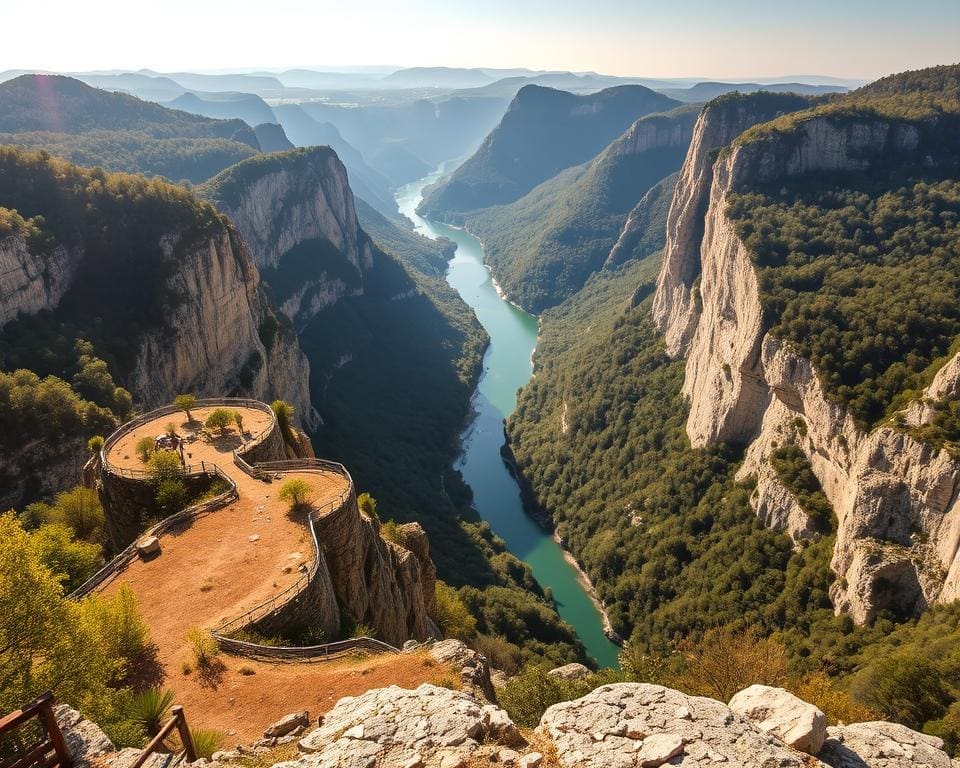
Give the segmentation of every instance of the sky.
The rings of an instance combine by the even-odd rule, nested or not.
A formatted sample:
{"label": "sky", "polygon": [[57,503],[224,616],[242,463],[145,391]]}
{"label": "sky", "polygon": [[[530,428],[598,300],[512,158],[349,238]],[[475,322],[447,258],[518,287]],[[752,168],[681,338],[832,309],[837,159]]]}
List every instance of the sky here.
{"label": "sky", "polygon": [[296,2],[289,0],[166,0],[148,3],[140,0],[4,0],[3,27],[17,33],[5,35],[0,54],[0,69],[47,69],[59,71],[148,68],[166,72],[193,70],[212,71],[300,66],[328,68],[377,64],[400,66],[511,67],[598,72],[625,76],[734,78],[811,74],[868,79],[892,72],[960,61],[960,0],[632,0],[368,0]]}

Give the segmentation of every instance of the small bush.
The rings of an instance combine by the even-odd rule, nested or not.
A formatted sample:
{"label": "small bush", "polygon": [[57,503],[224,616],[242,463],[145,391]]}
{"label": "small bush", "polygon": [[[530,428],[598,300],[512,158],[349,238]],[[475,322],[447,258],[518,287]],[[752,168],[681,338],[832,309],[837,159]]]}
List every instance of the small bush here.
{"label": "small bush", "polygon": [[189,661],[185,660],[181,662],[181,672],[184,676],[191,674],[193,670],[192,666]]}
{"label": "small bush", "polygon": [[105,438],[100,435],[96,435],[87,440],[87,448],[90,453],[93,454],[99,453],[105,442]]}
{"label": "small bush", "polygon": [[219,751],[222,747],[225,740],[225,736],[222,732],[212,729],[190,729],[191,736],[196,754],[197,759],[203,759],[210,760],[215,752]]}
{"label": "small bush", "polygon": [[188,499],[188,492],[184,483],[178,479],[168,479],[160,482],[158,488],[156,496],[156,500],[162,511],[167,515],[171,515],[181,511],[186,507]]}
{"label": "small bush", "polygon": [[280,500],[290,504],[291,510],[305,504],[311,491],[310,486],[306,481],[298,478],[294,478],[285,482],[281,487],[278,494]]}
{"label": "small bush", "polygon": [[153,737],[160,731],[167,713],[174,702],[174,692],[168,689],[150,688],[134,695],[130,705],[130,717],[149,737]]}
{"label": "small bush", "polygon": [[381,536],[386,540],[396,544],[402,547],[407,547],[407,538],[406,534],[400,525],[393,520],[389,520],[381,526]]}
{"label": "small bush", "polygon": [[210,632],[199,627],[193,627],[186,633],[185,639],[190,646],[194,660],[194,666],[198,669],[208,669],[219,654],[219,647]]}
{"label": "small bush", "polygon": [[208,429],[214,430],[215,429],[220,431],[221,435],[226,435],[228,429],[234,420],[234,412],[225,408],[218,408],[209,414],[205,422],[204,426]]}
{"label": "small bush", "polygon": [[147,463],[154,451],[154,438],[147,436],[145,436],[138,439],[135,445],[135,452],[141,461]]}
{"label": "small bush", "polygon": [[376,635],[376,630],[372,627],[366,624],[358,623],[351,629],[350,638],[375,637]]}
{"label": "small bush", "polygon": [[176,425],[172,422],[168,422],[164,428],[164,432],[166,436],[171,437],[176,436],[177,430]]}
{"label": "small bush", "polygon": [[173,480],[180,480],[183,474],[183,468],[179,456],[173,452],[161,451],[153,454],[149,459],[148,464],[148,470],[156,482],[161,485],[164,481]]}
{"label": "small bush", "polygon": [[358,506],[361,512],[371,519],[379,521],[380,519],[377,508],[377,502],[375,498],[368,493],[364,492],[357,497]]}
{"label": "small bush", "polygon": [[249,665],[243,664],[238,669],[239,674],[246,676],[251,676],[256,674],[255,669]]}
{"label": "small bush", "polygon": [[470,613],[458,594],[457,590],[442,581],[436,581],[434,601],[431,616],[445,637],[463,640],[469,640],[476,635],[477,619]]}
{"label": "small bush", "polygon": [[48,508],[48,522],[57,523],[68,527],[73,533],[74,539],[93,542],[101,540],[105,517],[98,495],[94,490],[80,486],[57,494],[54,504]]}
{"label": "small bush", "polygon": [[554,704],[579,698],[601,685],[617,682],[622,682],[625,678],[622,673],[612,670],[605,670],[580,680],[565,680],[548,675],[545,668],[536,666],[528,666],[496,692],[499,702],[518,726],[533,728],[537,725],[546,709]]}
{"label": "small bush", "polygon": [[239,433],[244,434],[243,423],[243,414],[239,411],[233,411],[233,419],[237,427]]}
{"label": "small bush", "polygon": [[121,679],[128,674],[151,646],[149,630],[140,613],[137,597],[130,587],[124,583],[111,597],[96,595],[87,598],[81,604],[86,620],[94,627],[109,658],[117,660],[118,664],[117,675]]}
{"label": "small bush", "polygon": [[195,407],[197,400],[195,396],[191,394],[180,394],[175,398],[174,405],[181,410],[185,412],[188,422],[192,422],[191,409]]}

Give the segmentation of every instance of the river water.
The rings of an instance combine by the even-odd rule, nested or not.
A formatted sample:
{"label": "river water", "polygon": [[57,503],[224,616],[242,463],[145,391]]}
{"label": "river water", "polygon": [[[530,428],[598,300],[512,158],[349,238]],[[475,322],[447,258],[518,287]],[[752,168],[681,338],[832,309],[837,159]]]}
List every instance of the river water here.
{"label": "river water", "polygon": [[511,304],[499,295],[484,261],[482,242],[465,231],[421,218],[415,210],[422,198],[422,189],[446,172],[442,168],[429,176],[400,188],[396,197],[401,212],[412,220],[418,232],[431,238],[445,236],[456,242],[457,248],[445,279],[473,309],[491,339],[473,401],[475,416],[461,436],[462,453],[456,465],[473,491],[475,507],[480,515],[505,542],[512,553],[531,566],[534,575],[542,586],[551,588],[560,616],[575,628],[588,653],[603,667],[616,667],[619,648],[604,636],[602,616],[558,544],[524,512],[519,489],[499,454],[503,441],[503,421],[515,408],[517,390],[527,383],[532,374],[532,355],[536,346],[538,327],[537,319]]}

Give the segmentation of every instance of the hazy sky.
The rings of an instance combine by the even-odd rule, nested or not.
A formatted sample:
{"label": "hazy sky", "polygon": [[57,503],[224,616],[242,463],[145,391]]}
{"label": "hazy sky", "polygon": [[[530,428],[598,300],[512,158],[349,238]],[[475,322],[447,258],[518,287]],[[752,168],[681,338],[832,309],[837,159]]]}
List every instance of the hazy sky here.
{"label": "hazy sky", "polygon": [[302,2],[287,0],[156,0],[4,0],[2,16],[6,33],[0,53],[0,69],[31,68],[70,70],[146,67],[163,71],[298,66],[371,64],[473,66],[590,70],[619,75],[740,77],[806,74],[870,77],[904,69],[960,61],[960,0],[632,0],[349,0]]}

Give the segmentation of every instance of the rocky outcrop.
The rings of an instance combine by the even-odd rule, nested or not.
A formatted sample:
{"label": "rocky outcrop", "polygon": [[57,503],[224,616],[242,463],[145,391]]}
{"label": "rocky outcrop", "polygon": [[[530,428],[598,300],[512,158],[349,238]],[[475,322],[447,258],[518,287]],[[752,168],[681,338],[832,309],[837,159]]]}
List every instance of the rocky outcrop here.
{"label": "rocky outcrop", "polygon": [[904,768],[911,766],[922,768],[952,768],[956,765],[943,750],[943,741],[939,738],[919,733],[899,724],[881,721],[827,728],[827,738],[819,758],[834,768]]}
{"label": "rocky outcrop", "polygon": [[95,764],[105,755],[115,752],[115,746],[109,738],[98,725],[86,719],[76,710],[66,705],[59,705],[54,707],[54,715],[61,730],[68,750],[77,768],[84,768]]}
{"label": "rocky outcrop", "polygon": [[5,236],[0,236],[0,327],[21,313],[31,314],[57,304],[71,283],[75,271],[83,256],[82,251],[68,249],[60,245],[39,252],[31,249],[24,235],[13,233]]}
{"label": "rocky outcrop", "polygon": [[773,735],[792,748],[816,756],[820,751],[826,738],[827,720],[825,714],[816,707],[803,701],[786,690],[763,685],[753,685],[735,694],[729,703],[731,711],[754,722],[760,730]]}
{"label": "rocky outcrop", "polygon": [[[294,405],[296,418],[311,426],[317,418],[309,400],[309,366],[294,335],[277,321],[260,286],[260,277],[242,240],[229,227],[188,248],[178,259],[180,265],[167,284],[180,299],[177,309],[167,317],[163,329],[144,338],[133,371],[128,378],[129,387],[147,408],[170,403],[179,392],[192,392],[198,395],[230,395],[249,396],[269,402],[279,397]],[[171,260],[179,244],[173,237],[163,245]]]}
{"label": "rocky outcrop", "polygon": [[466,693],[426,684],[412,691],[393,686],[369,691],[361,696],[343,698],[324,716],[322,726],[306,735],[298,742],[303,754],[299,759],[279,764],[276,768],[340,768],[344,766],[363,766],[371,768],[464,768],[470,758],[496,752],[499,745],[509,747],[523,745],[523,739],[504,711],[493,705],[484,705]]}
{"label": "rocky outcrop", "polygon": [[[259,269],[297,272],[291,281],[297,287],[276,297],[284,313],[301,325],[341,297],[361,293],[361,286],[340,276],[343,269],[324,262],[327,245],[336,252],[335,262],[350,265],[358,277],[372,266],[372,245],[357,221],[354,198],[343,164],[330,147],[312,147],[251,159],[224,171],[201,188],[201,192],[234,222],[242,234]],[[305,244],[315,251],[305,264],[290,254]]]}
{"label": "rocky outcrop", "polygon": [[358,623],[375,627],[379,638],[399,648],[409,639],[424,640],[436,634],[427,614],[427,607],[433,597],[435,571],[429,560],[425,534],[420,530],[423,540],[417,548],[425,562],[409,549],[381,538],[379,521],[368,517],[359,511],[354,495],[341,508],[315,519],[317,539],[323,544],[327,566],[340,606]]}
{"label": "rocky outcrop", "polygon": [[[889,424],[864,434],[844,409],[828,400],[812,365],[766,332],[756,271],[750,255],[725,214],[725,199],[730,190],[803,174],[867,168],[876,158],[917,150],[921,137],[914,125],[881,120],[814,118],[801,121],[791,136],[770,132],[746,142],[732,139],[761,115],[742,108],[723,121],[711,105],[702,114],[671,205],[665,251],[653,312],[672,355],[687,354],[683,391],[690,405],[686,431],[694,448],[725,441],[749,446],[738,478],[756,477],[751,502],[764,523],[786,530],[795,540],[817,536],[816,526],[772,471],[768,458],[776,446],[791,443],[803,449],[837,517],[837,537],[832,566],[839,577],[830,592],[837,610],[849,613],[857,622],[868,622],[882,608],[910,616],[935,601],[960,595],[960,511],[956,504],[960,467],[949,455]],[[931,403],[957,392],[960,364],[953,360],[937,377],[920,402],[908,409],[907,420],[917,426],[932,417]]]}
{"label": "rocky outcrop", "polygon": [[473,695],[491,702],[497,703],[496,694],[491,679],[491,672],[486,657],[465,645],[462,641],[452,638],[431,644],[428,651],[431,658],[454,669],[459,669],[461,681],[465,689]]}
{"label": "rocky outcrop", "polygon": [[580,680],[590,676],[592,673],[590,669],[582,664],[574,662],[552,669],[547,673],[549,676],[569,681],[574,680]]}

